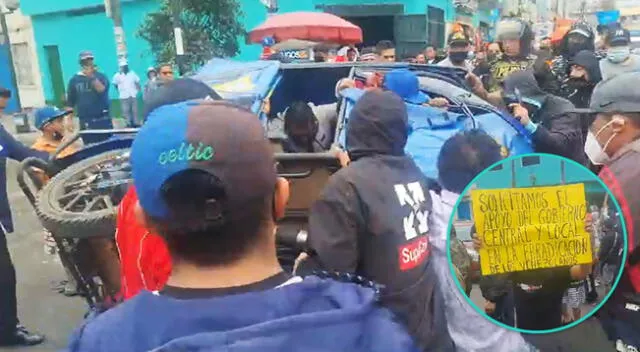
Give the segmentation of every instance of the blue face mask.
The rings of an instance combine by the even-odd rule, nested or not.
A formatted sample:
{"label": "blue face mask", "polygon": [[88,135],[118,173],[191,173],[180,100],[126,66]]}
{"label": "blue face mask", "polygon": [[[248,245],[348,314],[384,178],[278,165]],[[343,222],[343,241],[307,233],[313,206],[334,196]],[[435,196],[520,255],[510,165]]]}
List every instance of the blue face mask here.
{"label": "blue face mask", "polygon": [[623,62],[629,58],[630,54],[630,48],[627,46],[623,46],[619,47],[612,47],[607,50],[607,58],[610,62],[615,63],[619,63]]}

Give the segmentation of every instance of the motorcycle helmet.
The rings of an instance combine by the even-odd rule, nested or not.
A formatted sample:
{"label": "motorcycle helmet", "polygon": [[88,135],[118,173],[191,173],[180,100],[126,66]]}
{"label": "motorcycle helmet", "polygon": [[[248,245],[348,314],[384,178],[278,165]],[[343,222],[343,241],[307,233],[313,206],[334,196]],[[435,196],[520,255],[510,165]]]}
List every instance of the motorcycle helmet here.
{"label": "motorcycle helmet", "polygon": [[502,44],[503,40],[509,40],[520,39],[520,57],[527,57],[531,53],[534,35],[530,25],[526,22],[518,18],[506,18],[497,23],[496,30],[496,40],[500,46],[502,51],[504,52],[504,48]]}
{"label": "motorcycle helmet", "polygon": [[583,50],[595,51],[595,35],[593,30],[589,24],[585,22],[576,22],[571,27],[562,40],[560,48],[560,53],[569,59],[579,52]]}

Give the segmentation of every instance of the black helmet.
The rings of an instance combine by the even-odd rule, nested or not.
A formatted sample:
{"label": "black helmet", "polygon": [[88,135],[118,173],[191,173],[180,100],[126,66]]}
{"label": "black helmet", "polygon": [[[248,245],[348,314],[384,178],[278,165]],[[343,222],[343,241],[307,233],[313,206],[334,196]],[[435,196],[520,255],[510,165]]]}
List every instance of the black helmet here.
{"label": "black helmet", "polygon": [[[591,26],[588,23],[580,21],[573,24],[562,40],[560,48],[560,53],[569,59],[582,50],[595,51],[595,35]],[[569,37],[578,38],[577,42],[574,38],[573,43],[571,43]]]}
{"label": "black helmet", "polygon": [[534,38],[534,34],[531,27],[527,22],[517,18],[504,18],[496,25],[496,35],[497,41],[502,47],[502,42],[505,40],[510,40],[519,39],[521,51],[520,54],[521,57],[526,57],[530,54]]}

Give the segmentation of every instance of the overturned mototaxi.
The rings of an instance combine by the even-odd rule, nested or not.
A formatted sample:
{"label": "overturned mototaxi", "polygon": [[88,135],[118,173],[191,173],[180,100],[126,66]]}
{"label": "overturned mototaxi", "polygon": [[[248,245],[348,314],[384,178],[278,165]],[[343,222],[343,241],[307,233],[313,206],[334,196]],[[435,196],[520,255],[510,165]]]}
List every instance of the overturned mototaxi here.
{"label": "overturned mototaxi", "polygon": [[[214,58],[191,76],[208,84],[224,99],[232,101],[253,111],[262,122],[275,147],[278,173],[291,182],[291,196],[285,216],[278,228],[278,255],[285,270],[291,270],[294,260],[306,244],[306,230],[309,209],[332,174],[341,167],[334,153],[281,153],[277,147],[282,137],[282,115],[292,101],[306,101],[317,105],[337,103],[337,121],[333,144],[346,148],[345,137],[349,113],[364,91],[356,89],[343,90],[339,102],[336,93],[337,82],[345,77],[360,81],[372,72],[384,72],[397,68],[407,68],[417,73],[423,91],[432,97],[446,97],[452,104],[448,110],[419,106],[408,106],[411,129],[406,150],[428,177],[437,179],[436,161],[441,147],[448,138],[462,130],[475,128],[484,130],[502,146],[505,154],[514,155],[532,152],[530,135],[516,120],[470,93],[464,82],[464,70],[429,65],[357,63],[312,63],[282,64],[276,61],[239,62]],[[18,176],[20,186],[34,206],[41,222],[55,237],[64,264],[72,272],[90,308],[100,307],[120,284],[113,277],[118,271],[118,257],[115,251],[109,262],[95,263],[92,253],[86,254],[83,244],[96,238],[110,240],[114,238],[117,208],[131,182],[131,169],[128,161],[130,149],[136,129],[116,131],[86,131],[81,133],[113,133],[112,138],[104,142],[86,146],[76,153],[63,159],[53,159],[48,163],[30,159],[24,161]],[[46,185],[39,184],[32,173],[34,167],[42,169],[52,178]]]}

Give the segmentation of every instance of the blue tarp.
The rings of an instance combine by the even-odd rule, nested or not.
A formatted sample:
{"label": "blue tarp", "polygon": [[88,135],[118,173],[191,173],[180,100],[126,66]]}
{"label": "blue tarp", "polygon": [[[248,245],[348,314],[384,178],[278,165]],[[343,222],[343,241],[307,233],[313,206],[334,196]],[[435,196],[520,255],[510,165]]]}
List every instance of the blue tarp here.
{"label": "blue tarp", "polygon": [[[430,107],[407,104],[407,108],[411,130],[405,150],[428,177],[437,178],[437,159],[441,148],[445,141],[460,131],[476,128],[483,130],[492,137],[512,155],[524,154],[533,152],[529,138],[520,133],[500,115],[495,113],[479,114],[472,119],[463,115],[453,113]],[[346,111],[347,118],[354,104],[364,92],[358,89],[347,89],[342,92],[347,101]],[[345,146],[346,126],[341,132],[339,139],[340,145]]]}
{"label": "blue tarp", "polygon": [[280,65],[279,61],[265,61],[243,62],[214,58],[202,67],[192,78],[202,81],[212,87],[223,99],[234,101],[250,107],[254,113],[259,113],[262,101],[268,94],[278,76]]}

